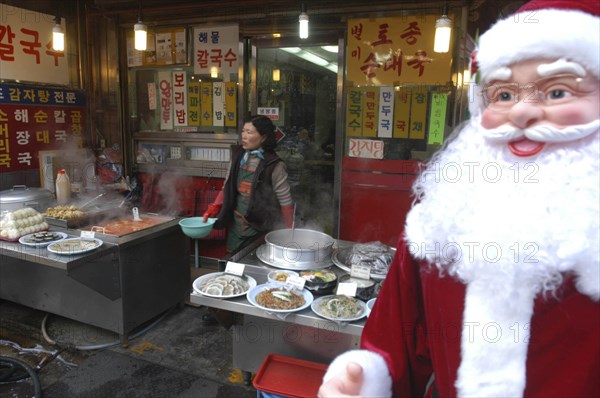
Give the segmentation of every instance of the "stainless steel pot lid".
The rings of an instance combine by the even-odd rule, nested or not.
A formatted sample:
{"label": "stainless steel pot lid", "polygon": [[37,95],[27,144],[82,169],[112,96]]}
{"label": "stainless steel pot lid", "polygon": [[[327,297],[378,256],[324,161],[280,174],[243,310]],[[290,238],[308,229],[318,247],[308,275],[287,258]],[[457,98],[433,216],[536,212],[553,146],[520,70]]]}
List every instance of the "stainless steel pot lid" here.
{"label": "stainless steel pot lid", "polygon": [[0,203],[8,204],[13,203],[19,203],[31,201],[42,200],[50,200],[54,199],[54,195],[48,190],[41,188],[32,187],[28,187],[24,185],[16,185],[11,189],[0,191]]}

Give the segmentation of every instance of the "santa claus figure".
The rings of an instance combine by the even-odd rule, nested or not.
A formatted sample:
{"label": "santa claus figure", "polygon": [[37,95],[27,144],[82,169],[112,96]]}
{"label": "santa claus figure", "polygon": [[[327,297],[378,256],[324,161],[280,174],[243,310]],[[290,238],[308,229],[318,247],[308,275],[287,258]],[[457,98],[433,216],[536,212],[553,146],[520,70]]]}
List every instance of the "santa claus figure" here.
{"label": "santa claus figure", "polygon": [[319,393],[320,397],[365,396],[421,397],[433,393],[443,397],[600,397],[600,194],[599,125],[600,25],[598,1],[545,1],[528,2],[514,15],[495,24],[481,37],[475,59],[479,74],[470,105],[471,119],[428,164],[414,185],[417,202],[409,213],[395,260],[362,334],[361,349],[344,353],[331,364]]}

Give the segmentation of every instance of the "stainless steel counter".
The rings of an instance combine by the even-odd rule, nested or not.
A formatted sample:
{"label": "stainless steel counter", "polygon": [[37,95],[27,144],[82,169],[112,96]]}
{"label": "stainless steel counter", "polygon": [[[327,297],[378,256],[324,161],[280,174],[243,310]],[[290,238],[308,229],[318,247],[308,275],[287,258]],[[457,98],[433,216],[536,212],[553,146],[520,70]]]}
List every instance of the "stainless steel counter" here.
{"label": "stainless steel counter", "polygon": [[[189,297],[192,303],[234,312],[240,315],[241,321],[234,325],[233,365],[247,373],[244,377],[249,377],[249,373],[257,371],[265,356],[270,352],[323,363],[328,363],[342,352],[359,347],[360,339],[366,319],[349,323],[343,322],[335,322],[319,317],[309,308],[283,316],[260,309],[249,303],[245,296],[227,300],[211,298],[194,293]],[[231,261],[245,264],[245,274],[253,277],[260,284],[267,282],[267,275],[270,271],[279,269],[263,263],[256,257],[256,250],[263,242],[257,242],[238,257],[232,257]],[[346,273],[332,264],[331,269],[339,276]],[[341,247],[352,243],[341,241],[336,244]],[[224,269],[226,259],[222,265]]]}
{"label": "stainless steel counter", "polygon": [[[60,255],[51,253],[44,247],[28,247],[15,242],[0,242],[0,298],[76,320],[118,333],[125,344],[128,334],[137,327],[179,303],[183,303],[189,295],[189,239],[181,232],[177,218],[161,224],[121,237],[96,234],[105,244],[91,252],[75,255]],[[80,236],[81,230],[52,227],[51,230],[65,232],[71,237]]]}

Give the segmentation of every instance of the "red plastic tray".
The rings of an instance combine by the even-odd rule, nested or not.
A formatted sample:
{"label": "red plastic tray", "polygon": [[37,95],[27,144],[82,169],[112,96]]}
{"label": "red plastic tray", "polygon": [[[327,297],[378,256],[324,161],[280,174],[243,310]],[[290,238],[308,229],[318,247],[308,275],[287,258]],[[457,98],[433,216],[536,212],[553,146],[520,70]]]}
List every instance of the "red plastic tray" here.
{"label": "red plastic tray", "polygon": [[253,385],[257,390],[265,392],[293,398],[313,398],[317,396],[318,389],[322,383],[322,379],[327,369],[328,365],[275,354],[269,354],[264,360],[253,381]]}

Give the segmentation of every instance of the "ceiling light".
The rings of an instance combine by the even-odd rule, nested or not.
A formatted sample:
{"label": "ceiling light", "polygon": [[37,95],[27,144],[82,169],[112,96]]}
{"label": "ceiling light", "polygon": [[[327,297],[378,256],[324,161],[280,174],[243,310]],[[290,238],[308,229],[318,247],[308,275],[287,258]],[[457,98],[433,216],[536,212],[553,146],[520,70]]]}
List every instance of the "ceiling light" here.
{"label": "ceiling light", "polygon": [[145,51],[147,47],[147,27],[142,21],[142,11],[141,0],[140,0],[139,5],[139,10],[137,23],[134,26],[134,32],[135,36],[134,43],[134,48],[139,51]]}
{"label": "ceiling light", "polygon": [[145,51],[147,47],[147,27],[141,20],[141,18],[138,18],[138,22],[134,25],[135,39],[135,49],[139,51]]}
{"label": "ceiling light", "polygon": [[280,49],[289,53],[295,54],[301,52],[302,50],[301,48],[295,47],[285,47]]}
{"label": "ceiling light", "polygon": [[338,67],[337,63],[331,63],[324,67],[327,69],[337,74],[338,72]]}
{"label": "ceiling light", "polygon": [[312,53],[305,51],[301,51],[303,52],[296,54],[300,57],[304,59],[317,65],[323,66],[327,66],[329,63],[328,61]]}
{"label": "ceiling light", "polygon": [[63,29],[61,25],[61,16],[56,16],[55,21],[55,25],[52,30],[52,46],[53,50],[58,51],[64,51],[65,45],[65,35]]}
{"label": "ceiling light", "polygon": [[301,12],[299,16],[299,35],[300,39],[304,39],[308,38],[309,34],[309,18],[307,13],[305,7],[304,3],[302,3],[301,8]]}
{"label": "ceiling light", "polygon": [[321,46],[322,49],[329,52],[334,53],[338,53],[339,49],[339,47],[337,46],[328,45],[326,46]]}
{"label": "ceiling light", "polygon": [[452,25],[452,21],[448,18],[447,13],[447,7],[444,7],[443,15],[436,21],[436,26],[434,44],[434,52],[439,53],[447,53],[449,50],[450,41]]}

